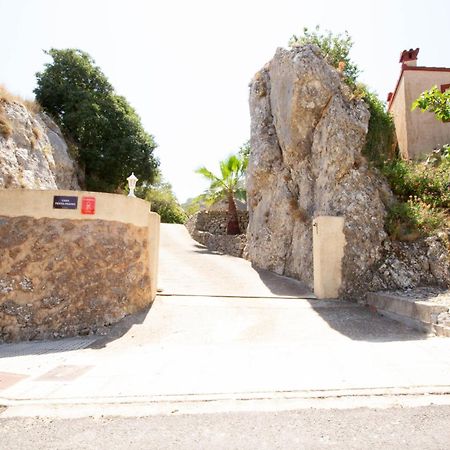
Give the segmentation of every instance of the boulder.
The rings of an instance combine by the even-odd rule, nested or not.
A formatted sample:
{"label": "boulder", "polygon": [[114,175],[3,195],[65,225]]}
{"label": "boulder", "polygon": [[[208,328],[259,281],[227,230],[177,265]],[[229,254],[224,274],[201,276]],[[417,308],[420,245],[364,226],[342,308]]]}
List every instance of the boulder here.
{"label": "boulder", "polygon": [[392,193],[382,178],[371,171],[361,152],[365,142],[370,114],[364,102],[352,96],[352,92],[342,80],[342,75],[325,61],[317,47],[309,45],[290,50],[278,49],[274,57],[253,79],[250,86],[251,148],[247,177],[247,197],[249,216],[246,254],[256,266],[299,279],[313,288],[312,219],[318,216],[343,216],[346,220],[344,230],[346,241],[343,263],[342,295],[352,297],[354,280],[364,275],[383,255],[383,242],[387,237],[384,230],[385,202],[392,198]]}
{"label": "boulder", "polygon": [[34,113],[18,101],[7,101],[3,98],[0,102],[1,115],[8,121],[11,130],[10,134],[0,134],[0,188],[54,189],[79,189],[76,166],[69,154],[68,147],[57,125],[43,112]]}

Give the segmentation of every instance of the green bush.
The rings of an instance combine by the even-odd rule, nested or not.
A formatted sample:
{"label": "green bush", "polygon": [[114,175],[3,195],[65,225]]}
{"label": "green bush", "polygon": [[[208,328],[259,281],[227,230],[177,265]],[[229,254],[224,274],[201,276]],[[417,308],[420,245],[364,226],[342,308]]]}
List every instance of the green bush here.
{"label": "green bush", "polygon": [[346,30],[343,34],[335,34],[328,30],[321,32],[320,28],[317,24],[314,31],[310,31],[306,26],[301,35],[293,35],[289,41],[289,46],[294,47],[307,44],[313,44],[319,47],[324,57],[332,67],[341,69],[344,75],[345,81],[351,86],[355,86],[358,76],[360,72],[356,64],[350,58],[349,54],[354,42]]}
{"label": "green bush", "polygon": [[396,159],[385,163],[380,170],[386,177],[395,195],[402,201],[407,201],[413,197],[417,198],[426,204],[432,207],[445,208],[450,208],[450,161],[444,160],[438,165],[433,167],[425,162],[419,162],[407,161]]}
{"label": "green bush", "polygon": [[408,240],[430,234],[449,226],[450,190],[450,158],[447,146],[439,153],[443,156],[435,160],[430,156],[427,161],[423,162],[406,161],[398,159],[385,162],[381,169],[398,200],[395,204],[389,207],[386,222],[386,229],[393,239]]}
{"label": "green bush", "polygon": [[159,173],[158,173],[155,183],[151,186],[144,184],[139,187],[136,191],[136,196],[143,198],[151,203],[151,211],[158,213],[160,215],[162,223],[175,223],[182,224],[187,220],[187,216],[182,207],[180,206],[176,197],[172,190],[171,184],[164,181]]}
{"label": "green bush", "polygon": [[435,85],[433,88],[429,90],[424,92],[413,102],[412,106],[412,110],[418,108],[422,110],[422,112],[429,111],[434,113],[437,120],[444,122],[450,122],[450,91],[441,92]]}
{"label": "green bush", "polygon": [[426,236],[432,234],[438,230],[445,228],[448,222],[448,218],[446,212],[441,208],[435,208],[415,197],[405,202],[397,202],[389,208],[386,220],[386,229],[390,236],[396,240],[409,241],[414,240],[422,236]]}

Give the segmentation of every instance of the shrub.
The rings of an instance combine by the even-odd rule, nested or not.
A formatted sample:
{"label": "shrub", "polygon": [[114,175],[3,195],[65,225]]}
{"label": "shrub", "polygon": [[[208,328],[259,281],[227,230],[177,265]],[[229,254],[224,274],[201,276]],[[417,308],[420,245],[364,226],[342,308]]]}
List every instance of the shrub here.
{"label": "shrub", "polygon": [[416,197],[413,197],[406,202],[398,202],[389,208],[386,220],[386,229],[390,236],[396,240],[409,241],[414,240],[421,236],[426,236],[432,234],[438,230],[442,229],[448,226],[448,216],[445,210],[441,208],[434,208]]}
{"label": "shrub", "polygon": [[143,198],[151,203],[151,210],[159,214],[161,218],[161,223],[174,223],[183,224],[187,219],[186,214],[181,206],[180,206],[176,197],[172,190],[171,184],[164,181],[159,173],[157,176],[156,182],[151,186],[145,184],[140,186],[136,191],[136,196]]}
{"label": "shrub", "polygon": [[408,240],[433,233],[449,226],[450,190],[450,159],[448,155],[448,146],[441,151],[443,157],[436,163],[434,159],[423,162],[406,161],[398,159],[386,162],[380,169],[386,177],[398,201],[389,208],[386,223],[386,229],[393,239]]}
{"label": "shrub", "polygon": [[429,90],[424,92],[413,102],[412,106],[412,110],[419,108],[423,112],[428,111],[434,113],[437,120],[444,122],[450,122],[450,91],[446,90],[447,91],[442,92],[435,86]]}
{"label": "shrub", "polygon": [[450,208],[450,161],[445,159],[438,165],[434,167],[424,162],[415,162],[396,159],[387,162],[382,166],[381,171],[386,177],[395,195],[402,201],[407,201],[412,197],[416,197],[425,203],[433,207],[446,208]]}
{"label": "shrub", "polygon": [[360,72],[357,66],[350,58],[349,54],[354,42],[346,30],[343,34],[334,34],[328,30],[321,32],[320,28],[317,24],[314,31],[310,31],[306,26],[303,30],[303,32],[300,36],[293,35],[289,41],[289,47],[295,47],[307,44],[313,44],[319,47],[325,59],[334,67],[342,71],[345,81],[351,86],[355,85]]}

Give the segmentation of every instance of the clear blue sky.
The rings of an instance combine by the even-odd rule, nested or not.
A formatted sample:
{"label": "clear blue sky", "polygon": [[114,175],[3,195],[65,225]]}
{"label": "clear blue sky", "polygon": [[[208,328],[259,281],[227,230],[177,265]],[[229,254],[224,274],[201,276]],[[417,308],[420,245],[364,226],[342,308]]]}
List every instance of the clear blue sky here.
{"label": "clear blue sky", "polygon": [[161,161],[161,170],[181,201],[201,193],[208,185],[193,171],[203,164],[214,170],[219,160],[236,151],[249,137],[248,86],[252,77],[273,55],[277,47],[286,45],[291,35],[318,24],[335,32],[349,31],[355,43],[351,56],[362,70],[361,79],[385,99],[387,92],[393,89],[399,73],[398,57],[402,49],[420,47],[419,64],[431,66],[450,66],[448,27],[450,4],[449,0],[386,0],[370,1],[232,0],[146,0],[0,0],[0,32],[1,40],[0,81],[14,93],[31,98],[35,83],[35,74],[49,60],[42,51],[51,48],[78,48],[89,52],[120,94],[125,96],[138,112],[147,131],[154,135],[158,144],[157,154]]}

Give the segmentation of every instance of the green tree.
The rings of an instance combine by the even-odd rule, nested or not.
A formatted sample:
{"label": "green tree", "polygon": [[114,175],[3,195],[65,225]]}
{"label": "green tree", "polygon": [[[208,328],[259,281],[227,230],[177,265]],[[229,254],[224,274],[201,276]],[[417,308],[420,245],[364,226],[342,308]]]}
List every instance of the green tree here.
{"label": "green tree", "polygon": [[126,177],[133,171],[140,180],[151,184],[156,174],[159,162],[153,154],[156,144],[153,137],[144,130],[139,117],[123,96],[117,95],[106,77],[88,54],[76,49],[52,49],[46,53],[52,57],[52,62],[45,65],[44,71],[36,74],[37,78],[36,99],[55,120],[69,140],[75,144],[79,164],[85,171],[86,185],[87,189],[113,192],[124,186]]}
{"label": "green tree", "polygon": [[202,175],[211,182],[210,186],[206,193],[207,197],[210,201],[216,201],[222,198],[228,199],[228,213],[227,234],[241,234],[235,200],[235,198],[245,199],[244,179],[248,161],[247,158],[241,158],[237,155],[233,155],[220,162],[220,176],[216,175],[210,171],[206,167],[202,167],[195,172]]}
{"label": "green tree", "polygon": [[159,214],[163,223],[177,223],[181,224],[185,222],[187,218],[186,213],[180,205],[172,189],[172,185],[169,183],[164,181],[160,175],[158,175],[155,182],[150,186],[144,184],[144,185],[137,189],[136,194],[139,197],[143,198],[151,203],[151,210]]}
{"label": "green tree", "polygon": [[442,93],[435,85],[433,88],[429,90],[424,92],[413,102],[412,106],[412,110],[418,108],[422,110],[422,112],[428,111],[434,113],[437,119],[443,122],[450,122],[450,91],[448,90]]}
{"label": "green tree", "polygon": [[325,59],[334,67],[340,69],[343,73],[348,84],[355,86],[360,71],[357,66],[350,58],[349,54],[354,42],[346,30],[343,34],[334,34],[328,30],[322,33],[318,24],[313,32],[306,27],[303,29],[303,33],[299,36],[293,35],[289,41],[289,45],[291,48],[307,44],[313,44],[319,47]]}

